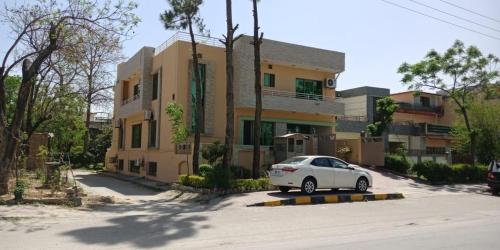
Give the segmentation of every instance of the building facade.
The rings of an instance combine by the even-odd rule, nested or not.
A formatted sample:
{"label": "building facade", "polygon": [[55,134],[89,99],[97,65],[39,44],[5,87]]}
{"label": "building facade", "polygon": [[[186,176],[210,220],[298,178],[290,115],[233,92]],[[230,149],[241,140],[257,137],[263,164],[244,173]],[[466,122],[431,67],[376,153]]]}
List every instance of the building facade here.
{"label": "building facade", "polygon": [[[171,124],[165,110],[169,102],[179,103],[184,109],[184,121],[190,131],[194,126],[194,104],[195,100],[191,50],[188,34],[179,32],[157,48],[144,47],[127,61],[118,65],[117,81],[113,91],[115,91],[112,147],[108,150],[106,164],[108,169],[126,174],[141,176],[168,182],[177,181],[178,175],[191,172],[192,149],[192,135],[185,144],[172,144],[171,139]],[[334,79],[338,73],[344,71],[345,56],[343,53],[264,39],[261,48],[263,109],[262,113],[261,160],[262,165],[273,164],[277,153],[284,153],[288,156],[304,154],[316,154],[335,155],[335,124],[336,116],[344,114],[344,104],[336,101],[335,86],[325,85],[325,79]],[[216,141],[224,142],[226,118],[226,108],[225,104],[226,92],[225,50],[217,39],[197,36],[203,104],[202,121],[200,125],[202,147]],[[233,164],[250,168],[252,163],[253,125],[255,101],[254,87],[253,48],[250,43],[251,37],[243,36],[234,45],[235,108],[234,125],[235,130]],[[288,134],[299,133],[305,137],[287,137],[286,147],[274,147],[274,139]]]}
{"label": "building facade", "polygon": [[452,107],[446,96],[438,94],[422,92],[409,91],[399,93],[391,94],[391,97],[399,106],[393,117],[394,121],[389,132],[389,152],[395,152],[402,147],[406,151],[409,160],[413,163],[429,160],[445,163],[451,163],[451,128],[454,116]]}

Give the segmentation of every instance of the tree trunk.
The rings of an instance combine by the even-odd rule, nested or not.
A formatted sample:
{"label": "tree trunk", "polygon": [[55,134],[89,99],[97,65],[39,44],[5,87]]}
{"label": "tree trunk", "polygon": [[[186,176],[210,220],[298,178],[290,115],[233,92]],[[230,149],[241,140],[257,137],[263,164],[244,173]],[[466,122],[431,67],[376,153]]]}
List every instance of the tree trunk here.
{"label": "tree trunk", "polygon": [[259,178],[260,162],[260,132],[262,106],[261,87],[261,73],[260,50],[260,45],[262,41],[262,34],[259,38],[258,12],[257,7],[257,0],[253,0],[253,8],[254,30],[254,38],[253,42],[254,50],[254,62],[255,84],[255,117],[254,121],[253,156],[253,160],[252,177],[255,179]]}
{"label": "tree trunk", "polygon": [[229,167],[232,159],[233,149],[234,127],[234,94],[233,79],[234,75],[233,60],[233,54],[234,30],[232,20],[232,0],[226,0],[227,31],[226,42],[225,40],[226,50],[226,126],[225,145],[225,149],[223,159],[223,167],[227,170]]}
{"label": "tree trunk", "polygon": [[[89,92],[86,98],[86,103],[87,105],[86,110],[85,125],[84,144],[83,151],[84,153],[88,152],[89,144],[90,131],[89,133],[90,126],[91,110],[91,97]],[[90,88],[89,91],[90,92]]]}
{"label": "tree trunk", "polygon": [[460,107],[461,111],[463,115],[465,124],[468,131],[470,142],[470,152],[472,159],[471,158],[472,162],[471,161],[472,166],[475,166],[476,164],[476,137],[475,133],[472,129],[472,127],[469,120],[467,110],[465,107],[461,106]]}
{"label": "tree trunk", "polygon": [[199,174],[199,156],[201,136],[202,120],[202,113],[201,90],[201,81],[199,72],[199,68],[197,50],[197,45],[195,39],[191,20],[189,20],[188,23],[191,40],[192,49],[193,69],[194,74],[195,78],[195,89],[196,87],[195,94],[195,115],[194,138],[193,161],[193,174]]}

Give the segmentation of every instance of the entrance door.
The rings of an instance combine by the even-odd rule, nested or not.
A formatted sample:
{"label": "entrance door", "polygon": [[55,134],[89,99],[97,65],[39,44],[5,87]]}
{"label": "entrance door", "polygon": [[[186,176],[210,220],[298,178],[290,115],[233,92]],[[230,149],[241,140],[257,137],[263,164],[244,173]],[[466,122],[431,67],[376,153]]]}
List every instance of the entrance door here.
{"label": "entrance door", "polygon": [[302,139],[288,138],[287,141],[287,158],[292,158],[290,157],[305,155],[305,149],[304,140]]}

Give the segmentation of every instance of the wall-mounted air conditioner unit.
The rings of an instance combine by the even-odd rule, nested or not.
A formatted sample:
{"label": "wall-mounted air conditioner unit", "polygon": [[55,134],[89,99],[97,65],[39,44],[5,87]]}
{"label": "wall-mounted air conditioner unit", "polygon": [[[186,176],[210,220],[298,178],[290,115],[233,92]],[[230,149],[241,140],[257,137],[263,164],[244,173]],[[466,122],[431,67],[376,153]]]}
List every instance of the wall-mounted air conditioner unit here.
{"label": "wall-mounted air conditioner unit", "polygon": [[144,120],[152,120],[153,116],[153,114],[151,110],[145,110],[144,113]]}
{"label": "wall-mounted air conditioner unit", "polygon": [[333,89],[336,88],[337,84],[337,80],[334,78],[327,78],[325,81],[325,88],[329,88]]}

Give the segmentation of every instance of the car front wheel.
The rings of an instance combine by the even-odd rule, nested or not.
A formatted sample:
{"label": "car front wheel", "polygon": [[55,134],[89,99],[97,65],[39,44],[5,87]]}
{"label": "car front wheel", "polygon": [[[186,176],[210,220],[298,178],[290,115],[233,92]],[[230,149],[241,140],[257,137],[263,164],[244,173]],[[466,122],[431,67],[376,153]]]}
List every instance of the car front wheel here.
{"label": "car front wheel", "polygon": [[366,178],[362,177],[358,179],[356,186],[356,190],[357,192],[361,192],[363,193],[367,191],[368,187],[368,180]]}
{"label": "car front wheel", "polygon": [[302,184],[301,191],[305,194],[309,195],[314,193],[316,188],[316,183],[314,179],[310,178],[306,178],[303,182]]}

